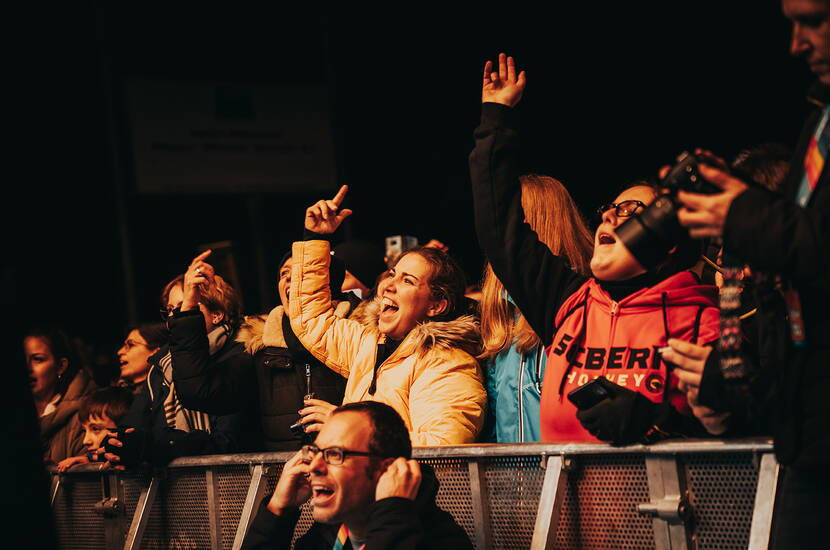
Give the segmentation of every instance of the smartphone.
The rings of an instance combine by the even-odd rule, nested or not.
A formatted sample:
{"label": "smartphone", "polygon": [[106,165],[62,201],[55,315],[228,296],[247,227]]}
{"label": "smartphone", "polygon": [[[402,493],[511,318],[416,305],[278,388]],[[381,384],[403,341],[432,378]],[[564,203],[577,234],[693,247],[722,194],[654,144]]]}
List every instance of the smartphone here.
{"label": "smartphone", "polygon": [[600,377],[589,382],[569,392],[567,396],[570,401],[580,410],[584,410],[592,407],[599,403],[605,399],[611,397],[611,394],[601,382]]}

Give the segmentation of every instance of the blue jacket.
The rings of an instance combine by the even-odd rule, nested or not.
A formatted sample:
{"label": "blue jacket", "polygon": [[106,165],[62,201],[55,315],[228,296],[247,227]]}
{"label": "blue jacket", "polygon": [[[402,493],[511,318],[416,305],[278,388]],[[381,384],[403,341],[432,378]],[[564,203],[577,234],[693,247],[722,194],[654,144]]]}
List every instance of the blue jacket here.
{"label": "blue jacket", "polygon": [[509,443],[518,442],[535,442],[540,440],[540,405],[542,382],[546,365],[547,355],[542,345],[521,355],[513,345],[484,364],[485,384],[488,396],[488,416],[483,433],[483,440],[487,442]]}

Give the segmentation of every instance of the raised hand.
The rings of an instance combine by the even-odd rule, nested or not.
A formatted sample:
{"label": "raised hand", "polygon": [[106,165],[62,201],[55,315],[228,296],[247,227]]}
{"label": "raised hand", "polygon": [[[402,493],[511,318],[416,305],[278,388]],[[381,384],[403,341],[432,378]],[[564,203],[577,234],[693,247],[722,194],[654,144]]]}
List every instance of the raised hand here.
{"label": "raised hand", "polygon": [[405,498],[411,500],[415,500],[421,481],[422,477],[419,463],[415,460],[409,460],[403,457],[398,457],[395,461],[391,463],[380,477],[376,486],[376,500],[393,497]]}
{"label": "raised hand", "polygon": [[492,62],[488,60],[484,67],[482,94],[482,103],[498,103],[512,107],[520,102],[526,83],[525,71],[521,71],[517,76],[515,63],[513,57],[508,57],[503,53],[499,53],[498,72],[494,72]]}
{"label": "raised hand", "polygon": [[272,496],[267,506],[268,510],[276,515],[282,515],[291,510],[298,508],[311,497],[311,488],[308,478],[311,466],[303,461],[302,449],[286,462]]}
{"label": "raised hand", "polygon": [[335,232],[339,227],[345,218],[352,214],[352,210],[348,209],[339,210],[348,190],[348,185],[343,185],[335,196],[335,197],[329,200],[320,200],[306,210],[305,223],[305,229],[320,234],[330,234]]}
{"label": "raised hand", "polygon": [[305,407],[299,411],[306,433],[313,432],[319,432],[330,416],[332,411],[337,408],[337,406],[322,400],[316,399],[305,399],[304,402]]}
{"label": "raised hand", "polygon": [[211,254],[212,250],[206,250],[194,258],[184,275],[183,290],[183,299],[181,307],[181,311],[187,311],[197,308],[201,297],[201,291],[214,283],[214,268],[204,260]]}

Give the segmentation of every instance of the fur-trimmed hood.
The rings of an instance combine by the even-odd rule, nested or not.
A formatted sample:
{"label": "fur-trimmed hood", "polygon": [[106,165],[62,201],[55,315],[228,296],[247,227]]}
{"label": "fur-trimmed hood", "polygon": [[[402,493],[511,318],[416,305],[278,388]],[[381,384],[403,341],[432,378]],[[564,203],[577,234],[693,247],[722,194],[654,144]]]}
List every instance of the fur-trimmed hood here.
{"label": "fur-trimmed hood", "polygon": [[[453,320],[447,321],[431,321],[420,323],[408,334],[399,348],[399,352],[407,355],[412,354],[419,350],[422,354],[434,349],[446,349],[458,348],[475,357],[481,352],[481,339],[478,319],[471,315],[463,315]],[[379,300],[361,302],[349,318],[357,321],[377,331],[377,325],[381,309]],[[381,336],[380,342],[385,341],[385,337]]]}
{"label": "fur-trimmed hood", "polygon": [[[236,341],[243,344],[247,353],[254,355],[266,347],[274,347],[287,348],[287,346],[282,327],[283,317],[285,315],[283,305],[278,305],[268,314],[245,316],[237,334]],[[335,315],[342,318],[349,317],[350,305],[347,301],[336,302],[335,309]],[[360,308],[361,304],[355,311]]]}

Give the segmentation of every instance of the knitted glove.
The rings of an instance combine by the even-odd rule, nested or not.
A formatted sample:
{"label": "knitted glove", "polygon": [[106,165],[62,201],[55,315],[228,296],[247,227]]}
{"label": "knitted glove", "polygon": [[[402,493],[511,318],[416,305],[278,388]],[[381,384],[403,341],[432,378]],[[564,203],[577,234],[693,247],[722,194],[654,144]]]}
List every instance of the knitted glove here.
{"label": "knitted glove", "polygon": [[667,403],[659,405],[653,402],[641,394],[616,384],[600,376],[599,380],[608,391],[610,396],[592,407],[577,412],[577,417],[585,429],[600,440],[608,441],[615,445],[624,445],[640,442],[646,442],[646,435],[658,424],[660,419],[665,416]]}

